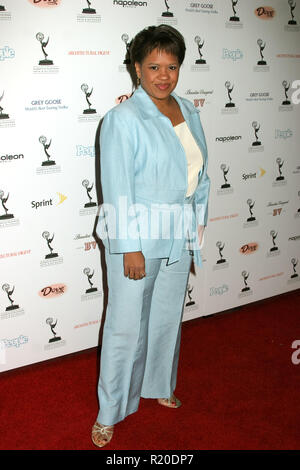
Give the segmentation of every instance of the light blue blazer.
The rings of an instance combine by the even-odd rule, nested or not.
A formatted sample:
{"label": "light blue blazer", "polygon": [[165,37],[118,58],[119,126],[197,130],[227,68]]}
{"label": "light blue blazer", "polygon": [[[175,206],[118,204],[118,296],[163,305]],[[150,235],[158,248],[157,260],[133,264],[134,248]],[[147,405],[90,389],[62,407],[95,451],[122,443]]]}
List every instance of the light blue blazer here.
{"label": "light blue blazer", "polygon": [[198,184],[193,196],[187,202],[186,195],[188,185],[187,174],[187,161],[184,149],[174,130],[171,121],[161,113],[143,88],[139,86],[132,97],[113,108],[105,115],[100,132],[100,163],[103,200],[96,228],[97,233],[110,253],[119,253],[142,251],[146,258],[169,258],[168,264],[178,261],[185,243],[186,235],[185,226],[189,225],[189,232],[194,234],[193,244],[194,262],[201,267],[201,259],[197,229],[197,225],[206,225],[210,180],[207,174],[207,147],[198,111],[191,102],[172,93],[179,105],[185,120],[202,153],[204,165],[199,175]]}

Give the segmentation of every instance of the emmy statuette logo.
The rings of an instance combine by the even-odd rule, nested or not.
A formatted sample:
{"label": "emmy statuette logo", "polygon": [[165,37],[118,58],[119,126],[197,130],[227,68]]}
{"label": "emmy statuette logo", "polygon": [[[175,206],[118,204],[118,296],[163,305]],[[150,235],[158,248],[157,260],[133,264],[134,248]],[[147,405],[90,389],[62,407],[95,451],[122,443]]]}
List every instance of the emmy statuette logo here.
{"label": "emmy statuette logo", "polygon": [[119,64],[119,72],[127,72],[128,68],[128,64],[129,66],[131,62],[130,59],[130,49],[131,41],[129,40],[129,36],[126,32],[121,35],[121,39],[122,41],[125,45],[125,53],[123,62],[120,66]]}
{"label": "emmy statuette logo", "polygon": [[91,215],[96,213],[97,211],[97,203],[92,201],[92,197],[91,194],[90,194],[94,186],[94,183],[90,184],[89,180],[85,178],[82,182],[82,186],[85,188],[86,192],[89,202],[88,202],[84,204],[84,208],[80,210],[80,215]]}
{"label": "emmy statuette logo", "polygon": [[52,65],[53,65],[53,61],[49,59],[48,60],[48,55],[45,49],[46,49],[47,46],[49,42],[49,36],[48,38],[45,42],[44,38],[45,39],[43,32],[38,32],[36,35],[36,39],[40,42],[43,55],[44,55],[44,59],[43,59],[39,61],[39,65],[45,66]]}
{"label": "emmy statuette logo", "polygon": [[247,202],[249,213],[250,214],[246,221],[243,225],[244,228],[248,228],[250,227],[257,226],[258,225],[258,221],[257,221],[255,216],[254,215],[253,210],[255,203],[250,197],[247,201]]}
{"label": "emmy statuette logo", "polygon": [[52,142],[52,138],[48,142],[47,136],[41,135],[38,140],[41,145],[42,145],[44,154],[44,159],[46,155],[46,159],[42,161],[41,166],[36,169],[36,173],[40,175],[43,174],[58,173],[61,171],[61,167],[57,165],[56,164],[55,160],[52,159],[50,153],[48,152]]}
{"label": "emmy statuette logo", "polygon": [[157,25],[164,24],[173,25],[173,26],[177,24],[177,20],[174,16],[174,14],[170,9],[170,5],[169,7],[170,1],[171,0],[164,0],[164,3],[166,10],[162,12],[160,17],[157,18]]}
{"label": "emmy statuette logo", "polygon": [[257,43],[259,47],[259,50],[261,58],[257,63],[257,65],[267,65],[266,61],[264,60],[263,51],[265,49],[266,43],[263,44],[263,40],[258,38]]}
{"label": "emmy statuette logo", "polygon": [[216,246],[218,250],[219,255],[219,259],[218,259],[213,267],[214,272],[216,270],[217,270],[225,268],[228,268],[229,264],[227,260],[224,257],[222,252],[223,252],[225,245],[226,244],[221,242],[220,240],[216,242]]}
{"label": "emmy statuette logo", "polygon": [[165,18],[165,17],[169,18],[174,16],[172,12],[171,13],[170,8],[168,4],[167,0],[164,0],[165,4],[167,10],[163,12],[161,16]]}
{"label": "emmy statuette logo", "polygon": [[14,305],[14,301],[11,296],[12,296],[13,292],[14,294],[15,287],[14,287],[11,289],[9,284],[5,283],[7,284],[3,284],[2,288],[4,292],[6,292],[8,298],[11,304],[11,305],[6,308],[6,311],[10,311],[12,310],[19,309],[19,305]]}
{"label": "emmy statuette logo", "polygon": [[223,174],[224,182],[221,186],[221,189],[226,189],[230,188],[230,183],[228,183],[227,175],[229,171],[229,166],[228,168],[225,164],[221,164],[220,169],[222,170]]}
{"label": "emmy statuette logo", "polygon": [[278,234],[279,233],[274,230],[271,230],[270,233],[270,235],[272,239],[272,246],[269,250],[267,254],[267,257],[271,257],[278,256],[280,253],[280,251],[276,243],[276,241]]}
{"label": "emmy statuette logo", "polygon": [[194,37],[194,42],[196,43],[198,51],[199,57],[199,58],[195,60],[195,65],[191,65],[191,71],[208,71],[209,69],[209,65],[207,65],[207,61],[203,57],[202,51],[205,41],[201,39],[202,38],[198,35]]}
{"label": "emmy statuette logo", "polygon": [[255,139],[256,139],[252,144],[253,148],[255,146],[261,146],[261,142],[258,137],[258,133],[260,129],[260,124],[259,124],[255,121],[253,121],[252,124],[252,126],[254,130],[255,135]]}
{"label": "emmy statuette logo", "polygon": [[96,113],[96,109],[91,108],[92,103],[91,103],[89,99],[91,96],[93,91],[93,87],[89,92],[89,88],[87,84],[82,84],[81,87],[81,89],[85,95],[86,100],[88,105],[88,108],[83,111],[83,114],[94,114]]}
{"label": "emmy statuette logo", "polygon": [[54,239],[54,233],[51,239],[50,234],[48,231],[44,231],[42,234],[42,237],[46,240],[48,247],[50,251],[50,253],[45,256],[45,259],[50,259],[58,257],[58,253],[53,253],[53,249],[51,245]]}
{"label": "emmy statuette logo", "polygon": [[4,215],[0,215],[0,221],[14,218],[14,215],[9,213],[7,208],[6,205],[7,202],[9,197],[9,192],[5,198],[4,193],[4,191],[2,190],[0,190],[0,198],[2,205],[3,209],[4,209],[5,213]]}
{"label": "emmy statuette logo", "polygon": [[11,226],[19,225],[19,220],[15,218],[13,214],[9,212],[9,210],[7,206],[7,202],[9,198],[9,193],[5,196],[4,190],[0,190],[0,199],[2,206],[3,209],[5,213],[1,215],[0,216],[0,229],[5,228]]}
{"label": "emmy statuette logo", "polygon": [[252,295],[253,293],[252,289],[251,289],[248,284],[248,280],[250,273],[245,270],[244,269],[241,273],[241,275],[243,279],[244,287],[243,286],[238,296],[240,299],[244,297]]}
{"label": "emmy statuette logo", "polygon": [[231,94],[233,90],[234,86],[235,85],[231,85],[230,81],[226,81],[225,84],[225,88],[226,86],[229,102],[226,103],[225,106],[227,108],[235,107],[235,105],[232,101]]}
{"label": "emmy statuette logo", "polygon": [[235,14],[237,13],[235,8],[238,2],[238,0],[231,0],[232,6],[232,8],[234,15],[230,17],[229,21],[234,22],[239,22],[240,20],[240,18]]}
{"label": "emmy statuette logo", "polygon": [[283,106],[291,105],[291,103],[289,99],[288,98],[287,91],[288,91],[290,87],[290,83],[289,85],[285,79],[282,83],[282,85],[284,89],[285,96],[285,100],[282,103]]}
{"label": "emmy statuette logo", "polygon": [[[3,113],[4,108],[0,105],[0,117],[1,121],[3,119],[9,119],[9,115],[5,113]],[[3,90],[2,96],[0,98],[0,102],[1,102],[4,96],[4,92]]]}
{"label": "emmy statuette logo", "polygon": [[45,136],[41,136],[39,137],[39,141],[42,145],[44,150],[44,152],[47,158],[47,160],[42,162],[42,166],[51,166],[56,164],[54,160],[51,160],[50,153],[49,155],[48,150],[51,144],[52,140],[50,138],[50,140],[47,144],[47,139]]}
{"label": "emmy statuette logo", "polygon": [[224,242],[223,245],[221,241],[218,241],[216,244],[217,247],[219,252],[219,257],[221,257],[217,260],[216,264],[217,262],[217,264],[226,263],[226,259],[223,257],[222,252],[224,248],[225,244]]}
{"label": "emmy statuette logo", "polygon": [[89,199],[89,202],[84,205],[85,208],[89,208],[97,206],[98,205],[94,202],[92,202],[92,198],[90,195],[91,190],[92,192],[93,186],[93,182],[91,186],[89,186],[89,180],[86,179],[82,181],[82,186],[86,189],[87,195]]}
{"label": "emmy statuette logo", "polygon": [[186,304],[186,308],[187,307],[194,305],[195,305],[195,303],[192,299],[192,298],[191,294],[193,290],[193,285],[192,287],[189,283],[187,286],[187,293],[189,300]]}
{"label": "emmy statuette logo", "polygon": [[130,47],[129,38],[128,34],[124,33],[121,37],[121,40],[125,43],[126,51],[125,59],[123,60],[123,64],[128,65],[126,64],[130,64],[130,60],[129,49]]}
{"label": "emmy statuette logo", "polygon": [[298,260],[295,259],[297,258],[292,258],[291,261],[291,263],[293,267],[293,274],[291,275],[291,279],[299,278],[298,277],[298,273],[296,271],[296,267],[298,264]]}
{"label": "emmy statuette logo", "polygon": [[83,8],[82,13],[85,14],[96,14],[96,10],[93,8],[91,8],[91,2],[88,0],[86,0],[88,5],[88,7],[87,8]]}
{"label": "emmy statuette logo", "polygon": [[15,288],[15,286],[11,288],[11,286],[7,283],[6,283],[2,285],[2,290],[6,293],[8,300],[10,303],[10,305],[6,307],[5,312],[1,313],[1,317],[0,315],[1,320],[5,320],[6,319],[11,318],[22,315],[25,313],[23,309],[21,309],[19,305],[14,303],[15,302],[12,296],[13,296]]}
{"label": "emmy statuette logo", "polygon": [[198,36],[197,35],[194,39],[195,43],[196,43],[198,48],[198,52],[200,57],[199,59],[196,59],[195,64],[206,64],[206,60],[204,59],[201,51],[203,47],[204,43],[204,39],[201,43],[201,38]]}
{"label": "emmy statuette logo", "polygon": [[241,293],[247,293],[252,289],[248,286],[248,282],[247,282],[249,277],[249,273],[245,270],[243,270],[241,274],[243,278],[244,286],[241,290]]}
{"label": "emmy statuette logo", "polygon": [[[81,11],[82,12],[77,14],[77,22],[82,23],[100,23],[101,21],[101,15],[97,14],[96,10],[93,6],[91,1],[89,0],[82,0],[82,3],[87,4]],[[95,3],[94,0],[93,3]]]}
{"label": "emmy statuette logo", "polygon": [[83,83],[80,87],[85,96],[86,102],[88,106],[88,107],[83,110],[81,115],[79,115],[78,120],[80,122],[98,122],[100,117],[97,113],[96,109],[92,107],[92,102],[91,104],[90,98],[93,92],[93,86],[89,91],[89,85],[85,83]]}
{"label": "emmy statuette logo", "polygon": [[57,319],[55,323],[54,322],[53,318],[49,317],[48,319],[47,317],[46,324],[50,325],[51,331],[54,337],[49,339],[49,343],[54,343],[52,342],[60,341],[61,339],[61,337],[57,335],[54,329],[55,328],[57,324]]}
{"label": "emmy statuette logo", "polygon": [[294,256],[290,261],[291,261],[292,267],[292,273],[289,278],[287,282],[289,284],[293,284],[300,281],[300,277],[298,273],[297,272],[296,268],[298,264],[298,258],[297,260]]}
{"label": "emmy statuette logo", "polygon": [[279,186],[283,186],[287,184],[287,182],[283,174],[282,173],[282,169],[284,162],[281,157],[277,157],[276,160],[278,171],[277,169],[278,175],[275,180],[272,184],[273,187]]}
{"label": "emmy statuette logo", "polygon": [[81,301],[85,301],[97,298],[101,296],[101,292],[98,291],[97,287],[94,287],[94,282],[93,284],[92,279],[94,276],[94,269],[92,273],[90,267],[86,267],[83,269],[83,273],[87,278],[88,283],[90,287],[86,289],[84,294],[81,297]]}
{"label": "emmy statuette logo", "polygon": [[220,168],[223,174],[224,183],[221,185],[220,189],[217,190],[217,194],[220,195],[231,194],[233,193],[233,189],[228,181],[227,175],[228,173],[230,168],[224,163],[223,162],[220,166]]}
{"label": "emmy statuette logo", "polygon": [[228,21],[226,21],[226,25],[225,23],[226,28],[236,29],[241,28],[244,26],[240,20],[240,17],[238,16],[236,8],[238,4],[238,0],[227,0],[231,2],[231,7],[233,15],[230,16]]}
{"label": "emmy statuette logo", "polygon": [[53,337],[52,337],[48,340],[48,344],[44,345],[44,350],[51,350],[55,348],[65,346],[66,342],[65,340],[62,340],[61,336],[57,336],[56,329],[55,331],[58,322],[56,318],[56,322],[52,317],[48,317],[45,322],[50,327]]}
{"label": "emmy statuette logo", "polygon": [[260,37],[258,40],[257,38],[257,44],[259,49],[260,59],[257,61],[257,65],[253,67],[254,72],[269,72],[269,66],[268,66],[264,56],[263,52],[266,46],[266,42],[264,42]]}
{"label": "emmy statuette logo", "polygon": [[261,127],[260,123],[256,122],[258,121],[254,121],[252,122],[252,126],[254,133],[255,137],[255,141],[252,142],[251,147],[249,147],[249,152],[260,152],[264,151],[264,146],[263,146],[261,141],[259,138],[259,134]]}
{"label": "emmy statuette logo", "polygon": [[238,111],[238,109],[235,104],[232,100],[231,94],[232,94],[234,87],[234,86],[230,81],[226,81],[225,83],[225,87],[227,91],[228,100],[224,107],[221,109],[222,114],[236,114]]}
{"label": "emmy statuette logo", "polygon": [[[293,105],[291,104],[291,100],[289,99],[288,92],[290,89],[290,83],[287,82],[287,80],[283,80],[282,82],[282,86],[284,90],[284,99],[279,107],[279,111],[292,111],[293,109]],[[292,97],[293,99],[293,96]]]}
{"label": "emmy statuette logo", "polygon": [[283,181],[285,179],[283,175],[282,174],[282,167],[284,162],[279,156],[276,160],[276,162],[278,166],[278,168],[279,176],[277,176],[276,181]]}
{"label": "emmy statuette logo", "polygon": [[247,222],[252,222],[256,220],[254,216],[253,217],[253,212],[252,210],[255,204],[256,203],[251,200],[253,199],[248,199],[247,202],[250,214],[250,217],[247,218]]}
{"label": "emmy statuette logo", "polygon": [[297,25],[297,21],[295,19],[294,15],[294,11],[296,7],[296,2],[293,1],[295,0],[288,0],[288,2],[290,9],[291,18],[288,22],[288,25],[296,26]]}
{"label": "emmy statuette logo", "polygon": [[55,236],[54,232],[51,238],[50,235],[49,231],[45,231],[42,233],[42,237],[46,242],[49,252],[49,253],[45,255],[44,259],[40,264],[41,267],[51,266],[55,265],[60,264],[63,262],[63,258],[56,252],[54,252],[52,245]]}
{"label": "emmy statuette logo", "polygon": [[98,290],[96,287],[93,287],[93,282],[90,280],[92,279],[94,275],[94,270],[91,274],[91,272],[90,268],[86,267],[87,268],[84,268],[83,272],[87,277],[88,282],[90,286],[90,288],[86,289],[85,293],[88,294],[95,292]]}

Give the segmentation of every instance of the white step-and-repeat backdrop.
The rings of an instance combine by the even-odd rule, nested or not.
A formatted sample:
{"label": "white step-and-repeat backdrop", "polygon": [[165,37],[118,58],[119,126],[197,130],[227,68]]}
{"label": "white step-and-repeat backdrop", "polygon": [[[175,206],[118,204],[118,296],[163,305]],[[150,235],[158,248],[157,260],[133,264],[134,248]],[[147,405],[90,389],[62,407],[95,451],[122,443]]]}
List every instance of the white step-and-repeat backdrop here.
{"label": "white step-and-repeat backdrop", "polygon": [[95,156],[96,131],[101,117],[133,90],[125,61],[126,47],[134,35],[145,26],[166,23],[178,28],[186,39],[187,53],[176,92],[200,108],[209,150],[209,174],[212,181],[208,224],[203,251],[204,269],[191,273],[185,303],[184,320],[210,314],[300,288],[299,248],[300,244],[300,139],[299,128],[300,106],[300,4],[294,0],[270,0],[267,4],[254,0],[220,0],[197,2],[189,0],[90,0],[0,0],[0,342],[0,372],[98,345],[104,296],[99,249],[92,235],[97,211]]}

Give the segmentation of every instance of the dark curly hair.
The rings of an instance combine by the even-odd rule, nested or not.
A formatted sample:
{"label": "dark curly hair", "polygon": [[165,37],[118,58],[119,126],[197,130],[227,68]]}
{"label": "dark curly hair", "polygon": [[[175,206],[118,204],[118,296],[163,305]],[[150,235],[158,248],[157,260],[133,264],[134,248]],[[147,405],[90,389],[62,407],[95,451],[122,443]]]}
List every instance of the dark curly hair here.
{"label": "dark curly hair", "polygon": [[131,42],[129,50],[131,64],[134,65],[136,62],[141,64],[147,55],[151,53],[155,49],[172,54],[177,57],[180,66],[184,59],[186,50],[184,38],[178,30],[168,25],[163,24],[158,26],[149,26],[138,33]]}

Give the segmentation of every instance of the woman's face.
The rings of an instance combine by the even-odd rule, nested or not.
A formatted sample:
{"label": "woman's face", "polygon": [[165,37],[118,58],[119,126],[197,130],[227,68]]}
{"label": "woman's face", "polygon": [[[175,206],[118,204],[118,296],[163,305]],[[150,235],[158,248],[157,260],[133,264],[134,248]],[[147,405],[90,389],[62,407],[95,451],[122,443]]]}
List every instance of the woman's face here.
{"label": "woman's face", "polygon": [[137,75],[141,81],[141,85],[156,105],[163,104],[163,100],[168,100],[169,96],[176,86],[178,81],[180,66],[177,57],[162,50],[154,49],[151,53],[147,55],[141,64],[137,63],[135,65]]}

